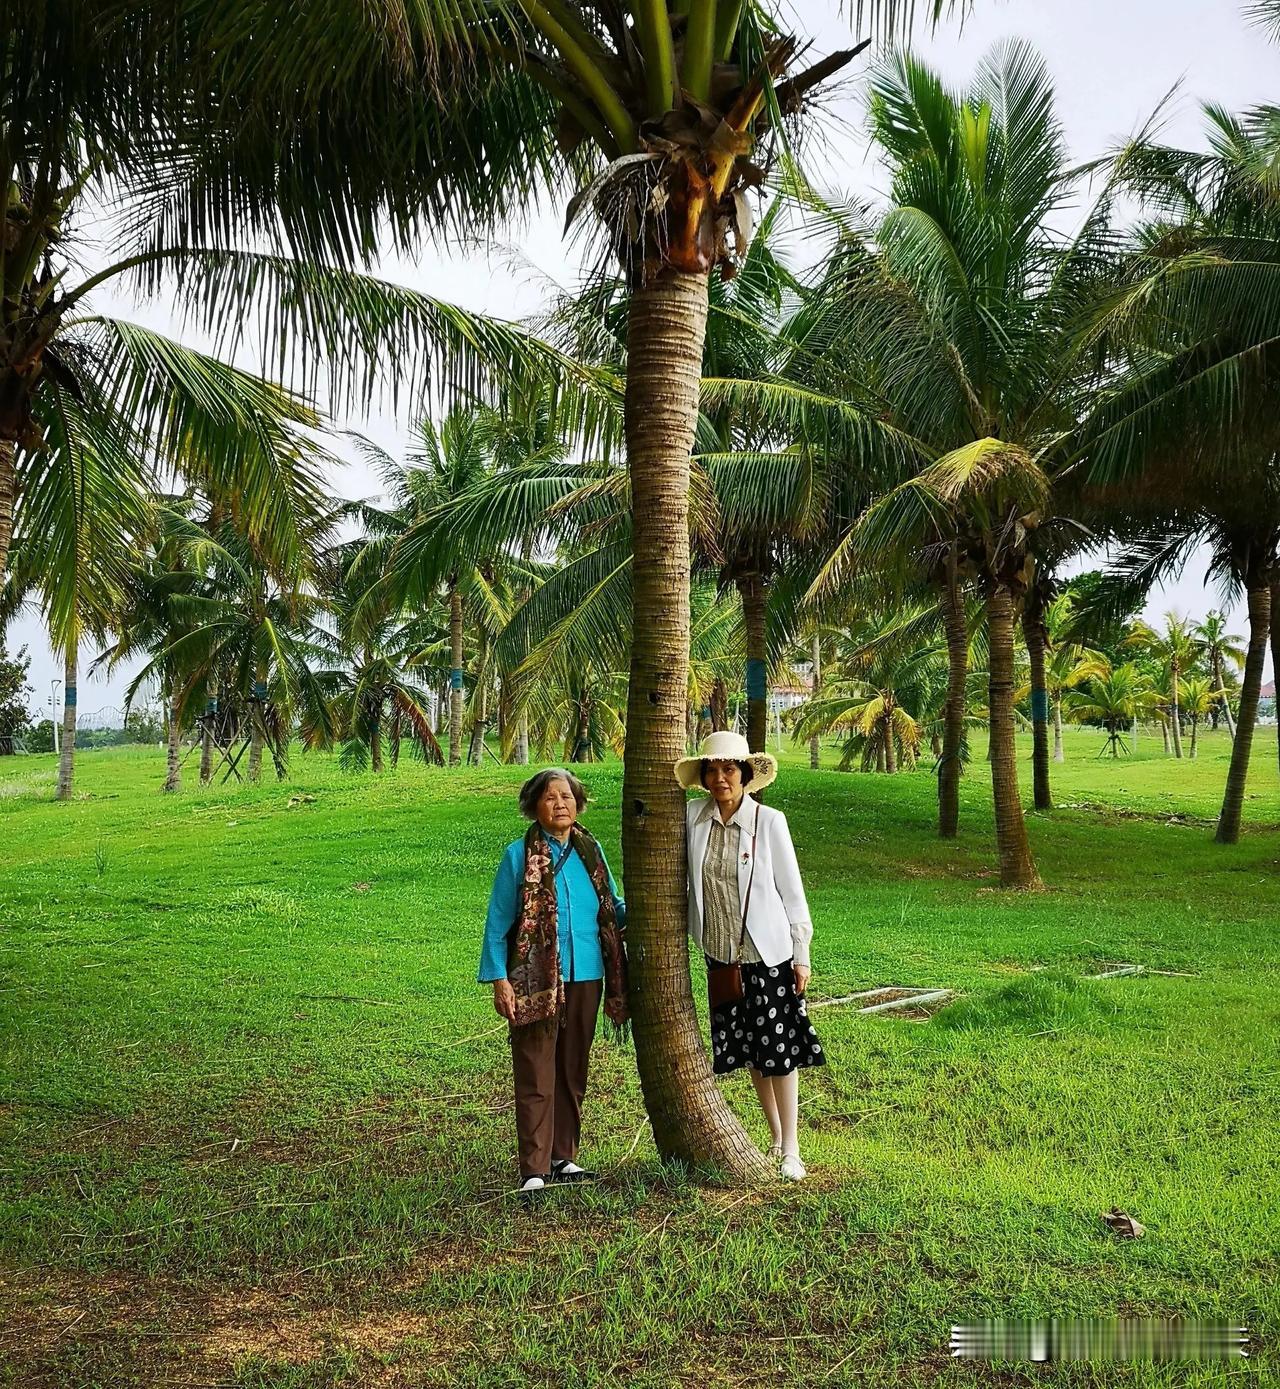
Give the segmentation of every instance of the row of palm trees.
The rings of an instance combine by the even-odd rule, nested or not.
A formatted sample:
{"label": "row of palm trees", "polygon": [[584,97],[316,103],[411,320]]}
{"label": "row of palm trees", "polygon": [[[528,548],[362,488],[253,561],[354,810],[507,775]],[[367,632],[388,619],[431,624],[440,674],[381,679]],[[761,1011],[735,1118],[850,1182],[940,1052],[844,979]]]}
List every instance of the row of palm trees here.
{"label": "row of palm trees", "polygon": [[[1044,676],[1053,726],[1052,761],[1065,762],[1064,722],[1104,728],[1108,735],[1105,750],[1117,756],[1129,750],[1123,736],[1141,724],[1158,729],[1168,755],[1182,757],[1182,728],[1191,731],[1190,757],[1196,757],[1200,725],[1233,727],[1231,702],[1239,697],[1238,672],[1246,659],[1238,638],[1226,632],[1222,614],[1212,611],[1198,624],[1170,612],[1160,632],[1141,621],[1126,622],[1116,639],[1104,647],[1090,644],[1071,632],[1080,607],[1079,590],[1070,586],[1046,609],[1046,625],[1051,635]],[[947,700],[947,649],[935,615],[923,608],[912,612],[864,616],[855,626],[818,635],[827,648],[821,668],[826,672],[821,693],[799,704],[788,715],[798,737],[838,737],[842,750],[840,766],[887,773],[914,768],[922,756],[941,757]],[[965,728],[987,724],[982,653],[971,648],[964,706]],[[1019,728],[1031,728],[1029,658],[1025,647],[1016,652],[1018,685],[1015,701]],[[1182,661],[1177,670],[1167,654],[1171,641],[1177,641]]]}
{"label": "row of palm trees", "polygon": [[[516,0],[504,6],[310,7],[277,3],[17,0],[0,42],[0,156],[8,192],[0,254],[0,561],[8,607],[36,592],[66,662],[72,708],[81,638],[107,638],[151,570],[166,632],[150,649],[161,682],[232,710],[258,763],[296,717],[306,741],[379,739],[393,701],[370,634],[448,603],[450,701],[459,704],[467,603],[489,612],[476,664],[625,676],[624,867],[636,968],[635,1038],[644,1093],[660,1152],[750,1176],[762,1161],[713,1086],[683,964],[679,793],[668,770],[686,742],[691,691],[715,701],[714,660],[699,668],[696,619],[714,628],[725,591],[740,596],[749,736],[762,739],[768,663],[822,611],[840,627],[888,606],[942,625],[948,659],[938,787],[943,834],[956,832],[971,649],[983,647],[1001,881],[1036,884],[1014,759],[1018,628],[1027,647],[1038,803],[1048,763],[1047,617],[1065,566],[1087,546],[1110,540],[1127,555],[1089,609],[1122,608],[1204,542],[1223,581],[1247,594],[1249,633],[1221,838],[1234,839],[1277,577],[1274,375],[1267,360],[1278,314],[1274,112],[1210,113],[1211,152],[1187,155],[1143,137],[1091,172],[1069,166],[1044,64],[1020,44],[996,50],[962,93],[905,55],[882,64],[871,81],[870,128],[891,174],[889,206],[867,212],[819,195],[793,163],[816,91],[853,58],[853,48],[799,67],[806,38],[766,5],[730,0]],[[440,497],[399,498],[344,558],[315,527],[324,413],[369,404],[388,388],[416,413],[476,393],[520,418],[547,392],[548,445]],[[568,203],[569,222],[596,225],[622,272],[524,332],[381,282],[364,272],[382,238],[485,234],[549,194]],[[752,230],[751,193],[772,175],[829,239],[818,275],[797,280]],[[93,292],[114,280],[169,294],[216,345],[209,355],[92,310]],[[90,205],[112,208],[118,259],[96,275],[77,274],[76,228]],[[319,653],[337,639],[353,644],[347,717],[320,713]],[[917,7],[886,0],[852,7],[880,33],[901,32]],[[1074,238],[1058,233],[1061,205],[1092,174],[1099,191]],[[1118,228],[1113,203],[1137,197],[1146,220]],[[263,375],[228,365],[254,350]],[[350,611],[323,594],[345,587]]]}

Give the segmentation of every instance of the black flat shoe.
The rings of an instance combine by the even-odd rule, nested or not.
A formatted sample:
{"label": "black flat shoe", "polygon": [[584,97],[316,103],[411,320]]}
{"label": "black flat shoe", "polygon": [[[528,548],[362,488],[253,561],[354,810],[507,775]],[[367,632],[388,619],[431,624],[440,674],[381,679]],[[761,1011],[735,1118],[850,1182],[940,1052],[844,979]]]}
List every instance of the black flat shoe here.
{"label": "black flat shoe", "polygon": [[557,1160],[552,1163],[551,1181],[555,1183],[574,1184],[597,1180],[598,1173],[586,1170],[569,1160]]}
{"label": "black flat shoe", "polygon": [[521,1201],[526,1204],[534,1203],[549,1187],[553,1179],[551,1174],[537,1175],[522,1178],[516,1190],[516,1194]]}

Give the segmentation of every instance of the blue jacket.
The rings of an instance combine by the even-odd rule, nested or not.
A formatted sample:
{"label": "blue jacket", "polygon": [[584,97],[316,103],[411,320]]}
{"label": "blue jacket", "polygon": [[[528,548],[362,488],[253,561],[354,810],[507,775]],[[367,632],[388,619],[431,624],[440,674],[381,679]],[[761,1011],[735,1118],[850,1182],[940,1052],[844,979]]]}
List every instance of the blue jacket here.
{"label": "blue jacket", "polygon": [[[602,979],[604,972],[598,929],[599,896],[577,851],[548,837],[553,868],[566,853],[569,857],[556,876],[557,918],[561,972],[564,982]],[[517,918],[524,872],[524,842],[522,837],[509,845],[498,868],[489,901],[478,982],[490,982],[507,977],[508,936]],[[625,925],[625,904],[618,895],[615,882],[606,860],[605,867],[620,929]]]}

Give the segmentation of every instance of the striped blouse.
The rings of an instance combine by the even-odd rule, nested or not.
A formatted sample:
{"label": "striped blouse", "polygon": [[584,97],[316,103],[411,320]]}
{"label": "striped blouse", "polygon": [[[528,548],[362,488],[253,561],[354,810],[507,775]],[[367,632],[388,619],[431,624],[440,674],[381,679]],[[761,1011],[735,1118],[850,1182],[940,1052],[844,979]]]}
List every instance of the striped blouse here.
{"label": "striped blouse", "polygon": [[736,824],[724,825],[718,813],[712,813],[710,823],[710,833],[703,865],[702,883],[704,904],[703,927],[703,947],[707,956],[722,963],[728,963],[738,959],[748,963],[758,963],[762,960],[748,932],[744,937],[741,955],[738,954],[738,943],[743,934],[742,910],[739,896],[737,863],[740,847],[740,827]]}

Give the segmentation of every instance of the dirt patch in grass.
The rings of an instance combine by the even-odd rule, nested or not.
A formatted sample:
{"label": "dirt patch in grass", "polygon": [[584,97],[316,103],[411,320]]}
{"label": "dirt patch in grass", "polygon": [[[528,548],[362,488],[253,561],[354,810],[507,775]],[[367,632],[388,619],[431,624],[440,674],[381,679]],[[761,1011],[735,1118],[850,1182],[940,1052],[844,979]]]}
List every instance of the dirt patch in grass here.
{"label": "dirt patch in grass", "polygon": [[181,1367],[175,1383],[234,1373],[243,1362],[257,1360],[300,1367],[320,1364],[337,1355],[382,1360],[410,1342],[415,1369],[444,1363],[472,1346],[466,1313],[447,1311],[424,1313],[393,1306],[362,1310],[314,1301],[287,1285],[251,1288],[160,1280],[136,1280],[120,1274],[66,1275],[38,1282],[8,1273],[0,1275],[0,1299],[6,1311],[0,1337],[0,1365],[19,1373],[24,1386],[64,1383],[87,1367],[113,1368],[128,1363],[135,1384],[163,1383]]}

